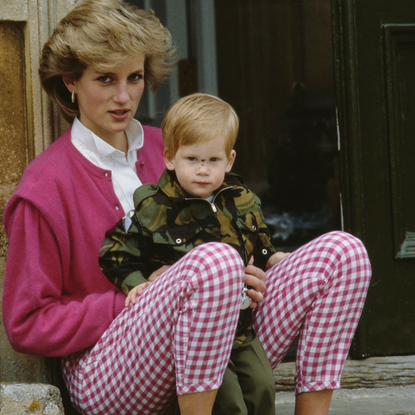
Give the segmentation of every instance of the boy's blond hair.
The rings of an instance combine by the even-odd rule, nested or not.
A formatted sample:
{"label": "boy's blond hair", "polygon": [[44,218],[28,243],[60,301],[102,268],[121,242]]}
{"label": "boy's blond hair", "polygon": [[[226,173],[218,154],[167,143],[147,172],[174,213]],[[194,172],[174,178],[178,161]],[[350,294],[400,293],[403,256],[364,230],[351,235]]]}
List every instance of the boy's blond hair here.
{"label": "boy's blond hair", "polygon": [[228,158],[235,144],[239,127],[239,119],[234,109],[228,103],[217,97],[202,93],[196,93],[184,97],[179,100],[169,109],[162,123],[162,134],[165,147],[165,155],[170,158],[174,158],[175,154],[181,145],[191,145],[201,141],[206,141],[221,136],[225,138],[225,151]]}
{"label": "boy's blond hair", "polygon": [[146,86],[151,86],[153,90],[157,89],[160,82],[169,75],[175,63],[174,59],[175,53],[170,33],[160,22],[153,11],[147,11],[120,0],[86,0],[71,11],[60,21],[48,42],[44,45],[40,61],[39,74],[42,86],[51,99],[58,105],[67,121],[71,122],[79,113],[78,102],[72,103],[70,93],[64,84],[62,78],[64,76],[72,80],[79,80],[86,68],[91,67],[103,72],[110,72],[115,68],[142,54],[145,54],[144,69],[144,78]]}

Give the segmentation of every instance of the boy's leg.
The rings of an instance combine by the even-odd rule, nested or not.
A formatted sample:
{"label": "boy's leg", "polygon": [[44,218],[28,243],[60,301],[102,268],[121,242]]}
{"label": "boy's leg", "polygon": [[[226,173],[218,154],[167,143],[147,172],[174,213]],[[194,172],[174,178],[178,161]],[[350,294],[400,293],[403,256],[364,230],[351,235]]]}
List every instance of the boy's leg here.
{"label": "boy's leg", "polygon": [[242,345],[236,349],[232,350],[231,357],[221,386],[218,391],[212,415],[275,415],[275,382],[272,369],[267,356],[258,338],[253,330]]}
{"label": "boy's leg", "polygon": [[137,304],[123,311],[115,320],[91,351],[79,356],[70,356],[63,359],[63,373],[72,398],[82,413],[95,414],[137,415],[174,413],[172,408],[177,407],[177,395],[214,390],[219,387],[229,358],[240,307],[240,294],[243,286],[244,266],[240,257],[234,249],[225,244],[204,244],[194,249],[151,284],[137,300]]}
{"label": "boy's leg", "polygon": [[275,381],[272,369],[268,358],[254,330],[252,330],[250,335],[240,347],[232,351],[231,358],[235,366],[244,399],[249,415],[275,415]]}
{"label": "boy's leg", "polygon": [[212,415],[248,415],[247,409],[244,401],[244,397],[239,383],[234,364],[230,358],[224,375],[222,383],[218,390],[212,413]]}
{"label": "boy's leg", "polygon": [[296,362],[296,394],[321,390],[339,388],[342,369],[362,310],[370,279],[371,269],[367,253],[362,243],[356,238],[343,232],[332,232],[316,239],[305,245],[277,264],[267,272],[267,288],[264,299],[254,312],[254,326],[273,368],[282,360],[296,336],[300,333]]}

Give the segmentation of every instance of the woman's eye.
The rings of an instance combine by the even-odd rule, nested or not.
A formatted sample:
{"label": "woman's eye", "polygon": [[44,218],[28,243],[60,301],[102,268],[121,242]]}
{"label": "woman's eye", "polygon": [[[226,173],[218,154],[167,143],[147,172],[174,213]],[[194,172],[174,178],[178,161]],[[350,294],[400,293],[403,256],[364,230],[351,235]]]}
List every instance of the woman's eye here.
{"label": "woman's eye", "polygon": [[103,83],[108,83],[112,81],[110,80],[112,80],[110,76],[102,76],[98,78],[99,81]]}
{"label": "woman's eye", "polygon": [[143,79],[143,75],[141,74],[133,74],[129,77],[131,81],[138,81],[142,79]]}

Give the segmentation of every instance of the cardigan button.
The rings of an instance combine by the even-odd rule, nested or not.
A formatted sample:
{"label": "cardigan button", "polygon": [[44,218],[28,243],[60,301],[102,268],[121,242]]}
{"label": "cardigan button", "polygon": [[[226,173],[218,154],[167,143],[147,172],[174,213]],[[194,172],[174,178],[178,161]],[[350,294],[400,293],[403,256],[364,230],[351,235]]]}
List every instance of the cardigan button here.
{"label": "cardigan button", "polygon": [[117,205],[115,205],[115,209],[118,210],[119,210],[119,206]]}
{"label": "cardigan button", "polygon": [[142,161],[141,163],[140,161],[140,165],[142,168],[145,164],[146,163]]}
{"label": "cardigan button", "polygon": [[107,172],[105,172],[104,176],[107,177],[108,177],[109,173]]}

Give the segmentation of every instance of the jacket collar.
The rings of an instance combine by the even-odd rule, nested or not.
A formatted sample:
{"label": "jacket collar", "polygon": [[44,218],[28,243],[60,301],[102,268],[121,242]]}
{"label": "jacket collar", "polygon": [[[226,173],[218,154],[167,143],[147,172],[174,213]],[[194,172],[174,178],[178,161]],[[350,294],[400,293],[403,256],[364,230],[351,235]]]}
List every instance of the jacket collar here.
{"label": "jacket collar", "polygon": [[[183,201],[189,198],[196,199],[186,192],[184,190],[180,185],[177,179],[175,172],[165,169],[163,173],[158,182],[158,185],[161,191],[171,198],[176,202]],[[241,186],[242,180],[240,176],[236,174],[232,173],[227,173],[225,176],[225,180],[215,193],[216,194],[225,188],[230,187]]]}

